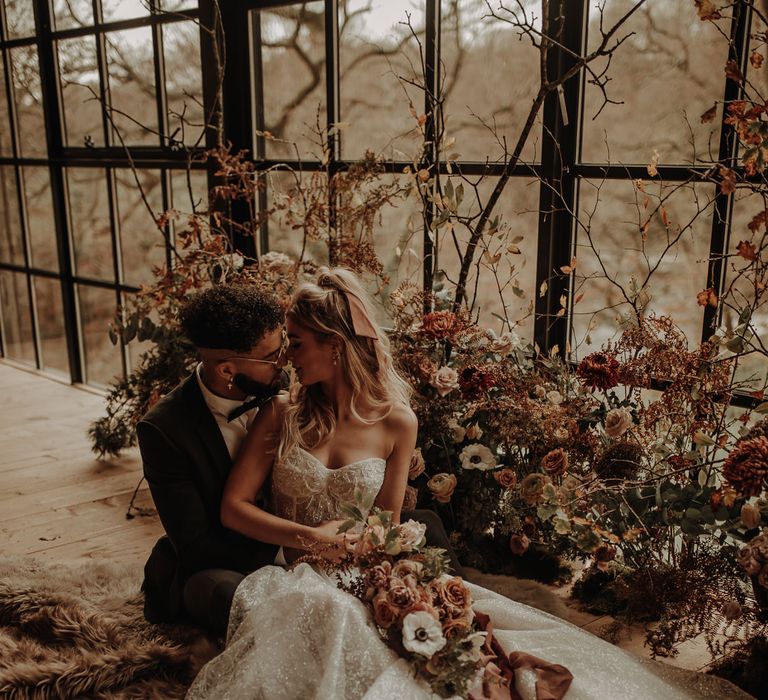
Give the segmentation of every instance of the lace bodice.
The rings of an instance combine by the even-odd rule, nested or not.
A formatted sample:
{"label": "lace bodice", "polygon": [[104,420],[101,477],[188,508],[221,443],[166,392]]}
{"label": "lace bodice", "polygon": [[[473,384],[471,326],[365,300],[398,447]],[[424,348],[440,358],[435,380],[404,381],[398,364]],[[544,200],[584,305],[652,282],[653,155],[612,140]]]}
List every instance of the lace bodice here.
{"label": "lace bodice", "polygon": [[274,465],[272,476],[272,508],[276,515],[303,524],[313,526],[327,520],[345,517],[340,507],[342,503],[355,503],[355,490],[362,490],[366,496],[375,496],[382,486],[387,461],[376,457],[366,458],[338,468],[330,469],[308,452],[299,447],[295,447]]}

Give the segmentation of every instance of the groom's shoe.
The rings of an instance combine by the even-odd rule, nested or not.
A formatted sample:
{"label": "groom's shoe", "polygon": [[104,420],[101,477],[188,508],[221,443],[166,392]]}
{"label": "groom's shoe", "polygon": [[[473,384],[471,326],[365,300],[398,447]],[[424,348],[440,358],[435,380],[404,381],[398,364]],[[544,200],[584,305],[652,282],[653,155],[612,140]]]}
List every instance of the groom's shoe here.
{"label": "groom's shoe", "polygon": [[438,547],[446,550],[446,554],[450,561],[450,567],[454,575],[464,577],[463,569],[457,557],[450,544],[449,539],[446,533],[441,519],[438,514],[433,511],[425,509],[420,509],[401,513],[401,521],[403,521],[411,519],[426,525],[426,540],[428,546]]}

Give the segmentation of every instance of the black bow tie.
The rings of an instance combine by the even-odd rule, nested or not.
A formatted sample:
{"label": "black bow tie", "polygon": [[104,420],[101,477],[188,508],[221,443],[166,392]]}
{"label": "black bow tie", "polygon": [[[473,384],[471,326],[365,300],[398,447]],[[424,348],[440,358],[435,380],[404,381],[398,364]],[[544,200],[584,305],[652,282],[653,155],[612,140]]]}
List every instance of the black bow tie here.
{"label": "black bow tie", "polygon": [[272,397],[258,397],[245,401],[239,406],[230,411],[227,417],[228,422],[231,422],[253,408],[259,408]]}

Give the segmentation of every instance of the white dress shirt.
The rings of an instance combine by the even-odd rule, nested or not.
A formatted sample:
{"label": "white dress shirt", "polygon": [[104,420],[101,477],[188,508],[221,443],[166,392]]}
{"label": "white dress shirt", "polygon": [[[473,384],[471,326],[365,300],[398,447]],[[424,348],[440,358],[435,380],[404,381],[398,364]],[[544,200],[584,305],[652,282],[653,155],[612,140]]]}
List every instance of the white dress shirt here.
{"label": "white dress shirt", "polygon": [[199,363],[196,370],[196,377],[205,401],[219,428],[231,458],[234,459],[258,411],[255,407],[249,410],[230,422],[228,420],[228,416],[231,411],[241,405],[243,401],[235,399],[229,399],[216,395],[207,388],[202,379],[202,364]]}

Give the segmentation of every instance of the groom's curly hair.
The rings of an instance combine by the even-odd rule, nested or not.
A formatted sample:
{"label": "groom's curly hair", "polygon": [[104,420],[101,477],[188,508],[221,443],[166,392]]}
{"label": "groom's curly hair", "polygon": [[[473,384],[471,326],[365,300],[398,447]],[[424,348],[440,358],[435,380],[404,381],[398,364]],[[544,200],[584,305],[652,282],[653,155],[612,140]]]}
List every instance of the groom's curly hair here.
{"label": "groom's curly hair", "polygon": [[185,336],[198,348],[225,349],[244,353],[250,351],[266,334],[282,325],[284,321],[284,312],[276,296],[251,286],[233,284],[215,286],[190,297],[180,311],[180,323]]}

